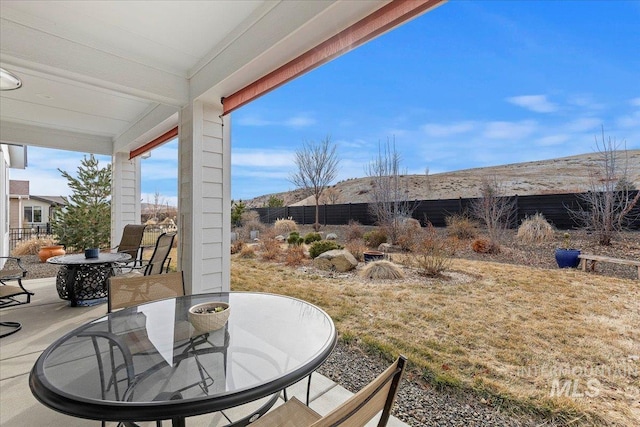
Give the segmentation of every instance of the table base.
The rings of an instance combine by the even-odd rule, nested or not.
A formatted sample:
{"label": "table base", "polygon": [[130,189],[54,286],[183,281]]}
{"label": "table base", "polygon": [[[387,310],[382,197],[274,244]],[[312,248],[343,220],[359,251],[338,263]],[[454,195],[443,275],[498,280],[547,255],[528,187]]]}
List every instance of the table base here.
{"label": "table base", "polygon": [[[65,300],[69,300],[71,306],[84,305],[94,305],[106,301],[108,292],[107,285],[108,278],[112,276],[112,268],[110,264],[88,264],[84,265],[64,265],[58,270],[56,281],[56,287],[59,297]],[[99,299],[101,301],[92,302]]]}

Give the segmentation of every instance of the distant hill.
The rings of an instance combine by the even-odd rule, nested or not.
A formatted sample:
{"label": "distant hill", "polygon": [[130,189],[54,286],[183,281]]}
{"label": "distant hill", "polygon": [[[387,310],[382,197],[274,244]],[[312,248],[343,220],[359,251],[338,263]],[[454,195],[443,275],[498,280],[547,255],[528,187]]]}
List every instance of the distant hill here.
{"label": "distant hill", "polygon": [[[526,195],[582,192],[590,189],[592,176],[599,172],[598,162],[601,158],[599,153],[586,154],[541,161],[519,163],[485,168],[476,168],[430,175],[407,175],[403,177],[408,186],[408,199],[424,200],[478,197],[482,178],[496,178],[505,191],[506,195]],[[332,186],[337,194],[337,203],[365,203],[370,201],[369,196],[371,189],[371,177],[347,179]],[[272,195],[284,200],[286,206],[315,205],[313,197],[305,198],[300,190],[270,194],[244,201],[248,207],[264,207]],[[627,178],[640,190],[640,150],[627,150]]]}

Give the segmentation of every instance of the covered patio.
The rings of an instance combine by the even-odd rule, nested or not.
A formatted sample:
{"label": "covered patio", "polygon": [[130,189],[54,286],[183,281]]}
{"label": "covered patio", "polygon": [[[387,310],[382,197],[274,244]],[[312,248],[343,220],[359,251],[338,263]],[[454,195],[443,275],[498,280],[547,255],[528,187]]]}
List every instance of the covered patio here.
{"label": "covered patio", "polygon": [[[443,0],[300,1],[186,2],[27,2],[8,0],[0,3],[0,67],[21,79],[21,87],[0,92],[0,138],[5,155],[9,147],[35,146],[112,156],[112,209],[111,242],[117,242],[125,225],[140,222],[140,155],[172,138],[179,137],[178,180],[179,239],[178,268],[184,272],[189,294],[229,290],[231,111],[302,74],[442,4]],[[0,255],[8,254],[7,209],[0,209]],[[0,172],[5,180],[9,167],[20,167],[17,155],[6,156],[13,165],[2,162]],[[7,186],[0,186],[1,203],[7,203]]]}
{"label": "covered patio", "polygon": [[[445,0],[291,1],[256,0],[237,2],[126,2],[20,1],[8,0],[0,3],[0,68],[21,80],[0,93],[0,255],[8,255],[8,179],[10,167],[28,167],[25,147],[34,146],[112,156],[111,242],[119,242],[124,225],[140,223],[141,208],[141,155],[175,137],[179,139],[178,174],[178,270],[183,270],[187,294],[230,291],[231,112],[261,95],[334,58],[440,5]],[[100,423],[59,414],[39,403],[29,391],[28,376],[35,361],[46,347],[70,330],[105,314],[105,305],[71,308],[55,294],[55,278],[26,281],[25,286],[36,294],[30,304],[2,310],[2,320],[20,322],[23,330],[2,340],[0,372],[2,407],[0,425],[86,426]],[[316,376],[311,394],[311,407],[324,414],[351,394],[326,378]],[[218,415],[188,418],[188,425],[216,426],[228,423]],[[302,394],[293,387],[289,395]],[[404,425],[394,420],[390,425]]]}

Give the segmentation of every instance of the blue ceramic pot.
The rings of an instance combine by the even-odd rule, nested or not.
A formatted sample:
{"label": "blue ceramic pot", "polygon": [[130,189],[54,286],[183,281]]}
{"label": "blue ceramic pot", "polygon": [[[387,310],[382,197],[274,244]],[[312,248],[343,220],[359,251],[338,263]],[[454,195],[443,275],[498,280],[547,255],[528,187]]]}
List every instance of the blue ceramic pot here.
{"label": "blue ceramic pot", "polygon": [[564,249],[558,248],[555,252],[555,257],[559,268],[575,268],[579,266],[580,260],[578,257],[582,251],[575,249]]}
{"label": "blue ceramic pot", "polygon": [[99,256],[99,248],[92,248],[88,249],[85,249],[85,258],[91,259],[92,258],[98,258]]}

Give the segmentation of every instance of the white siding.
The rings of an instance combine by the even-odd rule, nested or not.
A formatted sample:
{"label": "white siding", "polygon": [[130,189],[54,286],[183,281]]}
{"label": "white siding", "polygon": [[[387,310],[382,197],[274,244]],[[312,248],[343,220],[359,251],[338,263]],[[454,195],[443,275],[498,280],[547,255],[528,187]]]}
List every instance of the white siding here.
{"label": "white siding", "polygon": [[190,293],[203,293],[229,290],[230,272],[229,237],[230,209],[224,207],[230,205],[230,145],[228,126],[224,126],[221,118],[222,106],[209,105],[196,101],[193,106],[182,111],[180,121],[180,151],[179,204],[181,237],[179,247],[179,255],[183,268],[187,288]]}
{"label": "white siding", "polygon": [[124,226],[128,224],[140,224],[141,220],[141,205],[140,201],[141,193],[141,182],[140,162],[139,158],[129,159],[129,153],[116,153],[112,158],[112,178],[111,241],[111,247],[115,246],[121,239]]}

